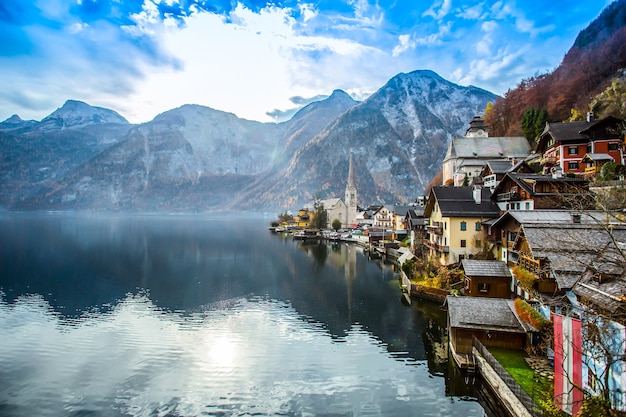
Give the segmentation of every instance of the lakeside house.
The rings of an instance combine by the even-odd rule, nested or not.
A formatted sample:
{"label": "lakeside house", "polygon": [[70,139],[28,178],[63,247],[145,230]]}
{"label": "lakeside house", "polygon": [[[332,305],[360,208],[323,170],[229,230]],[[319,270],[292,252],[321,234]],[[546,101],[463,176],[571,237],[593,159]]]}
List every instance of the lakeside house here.
{"label": "lakeside house", "polygon": [[482,222],[499,217],[500,212],[497,206],[489,199],[491,194],[488,189],[466,186],[452,187],[438,186],[432,188],[423,215],[428,218],[427,236],[423,243],[429,250],[429,256],[443,265],[450,265],[472,257],[483,250],[483,245],[487,236],[482,227]]}
{"label": "lakeside house", "polygon": [[526,348],[529,333],[536,330],[531,326],[522,322],[515,311],[513,300],[498,298],[482,298],[447,296],[446,301],[448,312],[448,326],[449,342],[452,355],[459,367],[464,368],[470,367],[474,337],[486,347],[493,347],[518,350]]}
{"label": "lakeside house", "polygon": [[512,294],[511,287],[512,279],[512,275],[506,263],[502,261],[492,260],[485,260],[463,259],[461,263],[461,267],[465,276],[465,282],[463,294],[472,297],[481,297],[511,299]]}

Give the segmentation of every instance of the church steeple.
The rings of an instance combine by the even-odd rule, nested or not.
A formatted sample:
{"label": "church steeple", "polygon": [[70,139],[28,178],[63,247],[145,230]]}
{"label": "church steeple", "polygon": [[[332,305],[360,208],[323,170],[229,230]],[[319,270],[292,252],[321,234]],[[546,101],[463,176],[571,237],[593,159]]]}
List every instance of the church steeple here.
{"label": "church steeple", "polygon": [[357,205],[357,191],[354,176],[354,170],[352,154],[352,150],[350,150],[349,163],[349,167],[347,183],[345,193],[345,203],[347,212],[346,217],[347,227],[355,223],[356,223]]}
{"label": "church steeple", "polygon": [[352,151],[350,151],[349,163],[349,167],[348,178],[347,187],[354,186],[355,186],[354,177],[354,169],[353,164]]}

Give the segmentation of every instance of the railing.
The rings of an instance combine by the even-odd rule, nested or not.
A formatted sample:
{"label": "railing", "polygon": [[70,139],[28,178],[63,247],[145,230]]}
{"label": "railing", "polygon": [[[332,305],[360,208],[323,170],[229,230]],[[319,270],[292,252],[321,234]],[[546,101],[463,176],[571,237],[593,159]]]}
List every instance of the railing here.
{"label": "railing", "polygon": [[442,224],[439,224],[435,223],[435,224],[427,226],[426,231],[427,229],[427,233],[435,235],[442,235],[443,233],[443,229]]}
{"label": "railing", "polygon": [[521,198],[517,193],[516,191],[511,191],[509,192],[497,194],[496,199],[497,197],[497,201],[517,201],[521,200]]}
{"label": "railing", "polygon": [[449,253],[449,246],[446,246],[435,243],[428,240],[425,240],[425,245],[429,248],[439,252],[445,253]]}
{"label": "railing", "polygon": [[493,356],[481,342],[474,338],[473,341],[473,345],[480,354],[518,399],[533,417],[545,417],[544,413],[535,402],[521,387],[515,380]]}
{"label": "railing", "polygon": [[540,163],[543,167],[543,165],[555,165],[557,161],[556,157],[552,156],[547,156],[549,157],[545,157],[540,160]]}

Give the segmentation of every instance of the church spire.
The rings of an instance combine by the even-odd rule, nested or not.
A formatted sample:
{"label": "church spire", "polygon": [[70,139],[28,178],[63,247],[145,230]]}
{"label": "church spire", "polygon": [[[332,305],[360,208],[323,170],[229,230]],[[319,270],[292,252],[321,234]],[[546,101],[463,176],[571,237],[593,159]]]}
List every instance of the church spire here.
{"label": "church spire", "polygon": [[355,186],[354,175],[354,171],[352,155],[352,150],[350,150],[349,165],[348,180],[347,185],[348,187],[352,186],[354,187]]}

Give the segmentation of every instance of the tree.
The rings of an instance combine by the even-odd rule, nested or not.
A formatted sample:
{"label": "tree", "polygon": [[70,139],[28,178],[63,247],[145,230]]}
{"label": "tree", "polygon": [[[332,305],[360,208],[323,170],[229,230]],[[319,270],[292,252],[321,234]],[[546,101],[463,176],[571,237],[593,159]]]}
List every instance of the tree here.
{"label": "tree", "polygon": [[599,118],[603,118],[611,115],[618,118],[625,119],[626,117],[626,69],[622,75],[622,76],[612,80],[611,85],[593,99],[589,106],[590,110]]}
{"label": "tree", "polygon": [[524,113],[522,117],[521,126],[524,136],[528,139],[530,143],[535,143],[543,131],[548,120],[548,113],[546,109],[540,109],[529,107]]}
{"label": "tree", "polygon": [[328,224],[328,214],[324,207],[324,206],[320,199],[316,197],[314,203],[314,208],[313,217],[310,224],[311,228],[318,229],[325,229]]}
{"label": "tree", "polygon": [[332,222],[332,228],[337,232],[341,227],[341,221],[339,219],[335,218]]}

